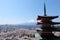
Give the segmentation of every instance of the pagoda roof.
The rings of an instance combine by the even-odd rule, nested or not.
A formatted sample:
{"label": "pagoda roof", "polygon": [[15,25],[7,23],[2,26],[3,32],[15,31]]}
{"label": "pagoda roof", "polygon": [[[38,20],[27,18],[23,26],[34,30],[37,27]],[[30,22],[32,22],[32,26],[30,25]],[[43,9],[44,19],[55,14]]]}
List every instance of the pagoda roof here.
{"label": "pagoda roof", "polygon": [[51,20],[55,18],[58,18],[58,16],[38,16],[37,20],[43,20],[48,19],[46,20]]}

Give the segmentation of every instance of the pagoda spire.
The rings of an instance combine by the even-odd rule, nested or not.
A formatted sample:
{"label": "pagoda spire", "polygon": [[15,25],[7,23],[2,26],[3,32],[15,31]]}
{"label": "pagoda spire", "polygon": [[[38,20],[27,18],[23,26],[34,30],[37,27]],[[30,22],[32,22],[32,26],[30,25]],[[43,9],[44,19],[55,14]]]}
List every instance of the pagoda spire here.
{"label": "pagoda spire", "polygon": [[46,14],[46,6],[44,1],[44,16],[48,16]]}

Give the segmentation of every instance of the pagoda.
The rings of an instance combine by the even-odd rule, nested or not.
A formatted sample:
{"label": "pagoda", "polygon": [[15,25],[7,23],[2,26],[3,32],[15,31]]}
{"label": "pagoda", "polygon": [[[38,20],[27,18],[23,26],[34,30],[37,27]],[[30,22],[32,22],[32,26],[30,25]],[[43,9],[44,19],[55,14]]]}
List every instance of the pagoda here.
{"label": "pagoda", "polygon": [[57,16],[47,16],[46,11],[46,7],[44,2],[44,16],[38,16],[37,20],[40,22],[37,22],[37,25],[41,25],[41,27],[39,28],[43,29],[41,36],[42,38],[46,38],[46,40],[52,40],[53,37],[54,39],[54,34],[52,33],[53,29],[52,30],[52,25],[60,24],[60,22],[54,22],[51,20],[59,17]]}

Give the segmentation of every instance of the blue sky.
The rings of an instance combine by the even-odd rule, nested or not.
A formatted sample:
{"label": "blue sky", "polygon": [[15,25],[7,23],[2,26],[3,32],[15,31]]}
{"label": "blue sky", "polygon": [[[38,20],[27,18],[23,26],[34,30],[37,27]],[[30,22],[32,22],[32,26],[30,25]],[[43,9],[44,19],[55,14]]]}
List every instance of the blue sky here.
{"label": "blue sky", "polygon": [[[43,11],[44,13],[43,9],[44,5],[44,0],[0,0],[0,24],[18,24],[30,22],[35,22],[36,20],[38,15],[44,16],[43,15]],[[56,15],[60,16],[60,0],[45,0],[47,12],[48,17],[49,15],[52,16],[56,16]],[[58,21],[56,20],[60,21],[60,18],[57,19],[53,21]]]}

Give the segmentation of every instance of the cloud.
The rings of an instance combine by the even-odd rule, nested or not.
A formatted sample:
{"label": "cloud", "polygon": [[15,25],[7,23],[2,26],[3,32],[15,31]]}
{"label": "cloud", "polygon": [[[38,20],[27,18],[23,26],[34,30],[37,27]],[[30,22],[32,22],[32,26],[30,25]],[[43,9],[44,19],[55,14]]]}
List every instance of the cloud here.
{"label": "cloud", "polygon": [[22,24],[24,22],[18,21],[0,21],[0,24],[4,25],[5,24]]}
{"label": "cloud", "polygon": [[33,19],[29,19],[31,20],[20,21],[22,20],[14,21],[16,20],[12,21],[0,21],[0,24],[19,24],[30,23],[35,23],[37,21]]}

